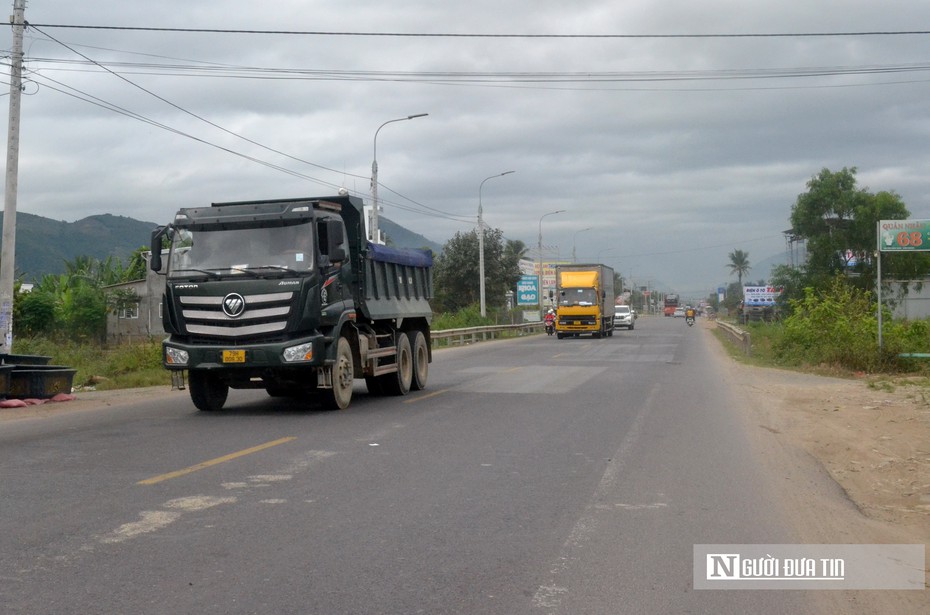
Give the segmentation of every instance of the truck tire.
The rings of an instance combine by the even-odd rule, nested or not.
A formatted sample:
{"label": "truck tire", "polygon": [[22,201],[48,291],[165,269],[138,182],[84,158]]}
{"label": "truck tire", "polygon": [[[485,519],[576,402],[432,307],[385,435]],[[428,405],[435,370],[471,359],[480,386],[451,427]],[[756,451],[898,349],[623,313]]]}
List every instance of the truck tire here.
{"label": "truck tire", "polygon": [[401,396],[407,394],[410,390],[413,377],[413,357],[409,339],[407,335],[402,333],[398,333],[397,338],[396,363],[397,368],[396,372],[384,375],[382,380],[384,393],[388,395]]}
{"label": "truck tire", "polygon": [[422,390],[426,388],[429,368],[429,351],[425,336],[422,331],[416,330],[408,333],[412,351],[412,375],[411,390]]}
{"label": "truck tire", "polygon": [[350,404],[353,392],[354,372],[353,356],[349,342],[344,337],[340,337],[337,343],[335,362],[332,368],[332,389],[322,389],[324,407],[334,410],[346,409]]}
{"label": "truck tire", "polygon": [[202,411],[211,412],[221,410],[226,401],[229,389],[228,385],[221,381],[216,375],[204,370],[194,370],[189,372],[188,383],[191,398],[195,406]]}

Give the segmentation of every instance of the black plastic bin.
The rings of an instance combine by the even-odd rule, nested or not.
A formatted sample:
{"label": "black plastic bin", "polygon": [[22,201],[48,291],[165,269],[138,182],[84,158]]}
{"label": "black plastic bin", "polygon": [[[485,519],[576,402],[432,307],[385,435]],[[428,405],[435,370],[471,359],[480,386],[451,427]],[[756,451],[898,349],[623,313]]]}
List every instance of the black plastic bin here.
{"label": "black plastic bin", "polygon": [[14,368],[14,365],[0,365],[0,400],[9,397],[10,391],[11,373]]}
{"label": "black plastic bin", "polygon": [[49,365],[13,365],[9,372],[9,384],[7,397],[23,399],[30,398],[50,398],[60,393],[70,394],[72,390],[73,379],[77,370],[63,366]]}
{"label": "black plastic bin", "polygon": [[0,364],[9,365],[48,365],[53,357],[40,355],[30,355],[10,354],[0,353]]}

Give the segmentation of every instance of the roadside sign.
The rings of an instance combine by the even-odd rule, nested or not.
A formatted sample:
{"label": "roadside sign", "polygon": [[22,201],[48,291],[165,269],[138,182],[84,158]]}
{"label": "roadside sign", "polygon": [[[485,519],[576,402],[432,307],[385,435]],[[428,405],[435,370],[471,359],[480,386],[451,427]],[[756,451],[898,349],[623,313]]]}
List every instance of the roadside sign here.
{"label": "roadside sign", "polygon": [[517,292],[516,297],[518,306],[539,305],[538,284],[538,278],[534,275],[523,275],[517,283]]}
{"label": "roadside sign", "polygon": [[930,251],[930,220],[881,220],[879,224],[879,251]]}

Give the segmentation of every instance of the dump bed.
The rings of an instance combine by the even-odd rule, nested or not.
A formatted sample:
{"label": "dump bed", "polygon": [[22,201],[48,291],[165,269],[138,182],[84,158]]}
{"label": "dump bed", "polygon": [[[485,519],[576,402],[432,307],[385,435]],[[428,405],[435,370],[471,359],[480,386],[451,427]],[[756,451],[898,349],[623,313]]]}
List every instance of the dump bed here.
{"label": "dump bed", "polygon": [[432,279],[432,254],[430,250],[410,249],[398,249],[378,244],[369,243],[361,258],[357,302],[357,306],[365,317],[372,320],[419,317],[431,318],[432,312],[429,301],[433,294]]}

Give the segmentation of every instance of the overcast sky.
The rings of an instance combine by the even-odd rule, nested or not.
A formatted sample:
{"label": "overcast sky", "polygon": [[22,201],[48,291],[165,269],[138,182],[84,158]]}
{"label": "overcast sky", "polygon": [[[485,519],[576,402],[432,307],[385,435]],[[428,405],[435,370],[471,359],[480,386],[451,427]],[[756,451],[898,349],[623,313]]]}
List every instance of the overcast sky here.
{"label": "overcast sky", "polygon": [[[143,3],[120,0],[29,0],[26,11],[26,80],[22,105],[18,210],[69,222],[103,212],[166,224],[177,208],[230,200],[329,195],[344,187],[368,200],[375,132],[386,121],[426,112],[428,117],[388,124],[377,135],[377,157],[384,216],[442,245],[457,232],[474,228],[483,179],[508,171],[515,173],[485,181],[480,196],[486,223],[536,251],[541,226],[545,259],[605,262],[640,284],[700,297],[734,280],[726,267],[730,251],[744,249],[754,264],[785,252],[791,205],[819,170],[857,166],[860,187],[900,193],[914,218],[930,218],[930,34],[899,34],[930,29],[930,2],[914,0],[648,1],[622,0],[319,1],[169,0]],[[223,33],[60,27],[63,26],[229,30]],[[1,44],[9,51],[13,39],[7,27]],[[769,272],[753,270],[750,279],[765,278]]]}

